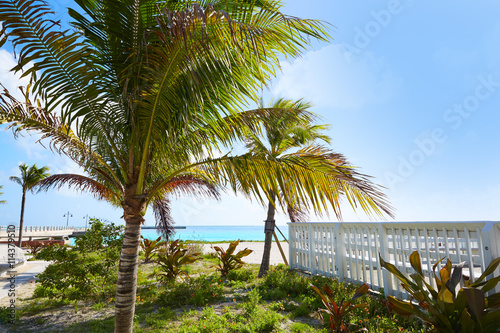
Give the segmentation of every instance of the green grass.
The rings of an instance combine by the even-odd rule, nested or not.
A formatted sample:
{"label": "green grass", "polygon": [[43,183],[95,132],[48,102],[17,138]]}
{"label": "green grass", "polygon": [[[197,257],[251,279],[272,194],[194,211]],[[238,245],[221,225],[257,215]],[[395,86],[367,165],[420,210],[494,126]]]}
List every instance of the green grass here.
{"label": "green grass", "polygon": [[[242,269],[232,272],[223,280],[212,267],[215,263],[212,256],[208,255],[201,260],[187,267],[191,277],[171,284],[160,284],[154,274],[156,263],[140,264],[138,272],[138,288],[134,328],[135,332],[271,332],[327,332],[327,328],[321,322],[317,310],[323,306],[319,298],[310,287],[311,283],[321,288],[327,283],[334,293],[336,300],[349,299],[357,287],[339,280],[318,276],[310,278],[289,270],[282,265],[272,267],[264,278],[257,278],[258,265],[247,265]],[[18,308],[19,322],[14,326],[6,325],[0,311],[0,319],[11,332],[37,332],[43,329],[50,331],[53,321],[47,318],[59,309],[74,309],[73,313],[104,313],[100,319],[90,319],[66,325],[63,332],[113,332],[113,316],[108,315],[114,306],[113,296],[109,300],[91,301],[81,301],[49,300],[45,298],[34,298]],[[423,332],[423,326],[415,320],[390,314],[383,304],[381,296],[367,296],[355,301],[367,305],[353,312],[349,320],[360,328],[365,328],[370,332]],[[36,329],[32,325],[35,321],[38,325]]]}

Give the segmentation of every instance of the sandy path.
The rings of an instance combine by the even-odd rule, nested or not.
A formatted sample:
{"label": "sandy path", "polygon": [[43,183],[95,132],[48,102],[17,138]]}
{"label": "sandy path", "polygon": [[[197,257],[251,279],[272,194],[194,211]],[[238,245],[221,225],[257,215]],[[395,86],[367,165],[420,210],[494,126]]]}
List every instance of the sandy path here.
{"label": "sandy path", "polygon": [[[236,249],[236,253],[237,252],[246,248],[253,250],[253,252],[248,256],[243,258],[244,262],[252,264],[260,264],[262,259],[264,248],[264,242],[241,242]],[[270,265],[284,264],[284,262],[277,245],[274,241],[271,248]],[[216,252],[215,251],[210,244],[204,244],[203,249],[204,253]],[[282,248],[284,252],[288,261],[288,243],[284,242],[280,242]],[[213,245],[223,248],[225,251],[228,247],[230,243],[219,243]]]}
{"label": "sandy path", "polygon": [[[16,302],[19,300],[32,297],[35,287],[36,275],[44,271],[50,262],[39,260],[36,261],[29,261],[24,265],[16,268],[15,284],[15,294]],[[12,298],[8,297],[10,286],[9,276],[3,276],[0,280],[0,306],[5,306],[9,304],[11,299]]]}

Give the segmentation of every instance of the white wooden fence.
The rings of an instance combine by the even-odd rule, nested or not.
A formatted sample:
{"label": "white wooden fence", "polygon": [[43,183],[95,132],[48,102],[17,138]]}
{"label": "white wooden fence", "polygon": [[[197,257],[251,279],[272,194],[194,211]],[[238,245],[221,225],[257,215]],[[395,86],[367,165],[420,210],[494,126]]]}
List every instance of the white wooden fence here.
{"label": "white wooden fence", "polygon": [[[71,230],[75,228],[71,226],[26,226],[22,228],[24,232],[32,232],[51,231]],[[6,233],[6,232],[11,230],[8,226],[2,225],[4,226],[0,226],[0,232]],[[19,232],[19,228],[17,225],[15,228],[15,232]]]}
{"label": "white wooden fence", "polygon": [[[386,261],[395,265],[399,270],[408,275],[414,272],[409,263],[408,257],[415,249],[420,253],[424,273],[432,286],[436,288],[432,272],[433,265],[443,257],[449,258],[454,265],[465,260],[463,272],[473,280],[481,275],[492,259],[500,257],[500,222],[415,222],[411,223],[289,223],[289,267],[316,274],[335,277],[341,280],[367,283],[374,291],[384,287],[385,295],[406,296],[398,280],[386,270],[381,268],[378,253]],[[499,269],[492,275],[500,276]],[[445,263],[443,259],[437,270]],[[500,292],[500,285],[495,289]]]}

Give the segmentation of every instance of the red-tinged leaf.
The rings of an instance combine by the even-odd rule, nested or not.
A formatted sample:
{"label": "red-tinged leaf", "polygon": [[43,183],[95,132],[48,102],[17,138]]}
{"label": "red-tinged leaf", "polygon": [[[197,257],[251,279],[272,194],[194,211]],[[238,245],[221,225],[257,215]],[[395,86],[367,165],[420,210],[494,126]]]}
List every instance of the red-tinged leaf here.
{"label": "red-tinged leaf", "polygon": [[231,242],[227,250],[226,249],[226,253],[232,255],[236,248],[239,243],[239,239],[238,241]]}
{"label": "red-tinged leaf", "polygon": [[433,270],[434,273],[436,269],[440,262],[446,258],[444,257],[442,258],[436,262],[433,266],[432,270]]}
{"label": "red-tinged leaf", "polygon": [[441,289],[438,294],[438,300],[440,300],[444,302],[445,303],[454,303],[454,297],[452,293],[446,288],[441,288]]}
{"label": "red-tinged leaf", "polygon": [[474,333],[475,322],[474,321],[471,316],[468,312],[467,309],[464,309],[461,314],[459,321],[462,327],[461,328],[461,332],[466,333]]}
{"label": "red-tinged leaf", "polygon": [[415,308],[411,303],[403,302],[392,296],[388,296],[388,300],[391,305],[391,309],[397,313],[404,316],[410,316],[415,314],[416,312]]}
{"label": "red-tinged leaf", "polygon": [[333,298],[332,292],[330,288],[327,284],[325,284],[324,289],[326,293],[329,296],[327,297]]}
{"label": "red-tinged leaf", "polygon": [[492,295],[491,295],[486,298],[486,308],[500,308],[500,293],[496,293]]}
{"label": "red-tinged leaf", "polygon": [[383,267],[393,274],[404,283],[405,283],[410,285],[411,283],[407,277],[403,274],[393,265],[383,260],[379,252],[379,259],[382,267]]}
{"label": "red-tinged leaf", "polygon": [[[489,280],[485,283],[484,284],[481,289],[482,290],[485,292],[487,292],[491,290],[496,287],[496,286],[500,281],[500,276],[493,278]],[[476,285],[476,283],[472,284],[475,285]]]}
{"label": "red-tinged leaf", "polygon": [[488,275],[492,274],[500,264],[500,257],[497,258],[492,260],[491,262],[483,273],[475,282],[476,283],[478,283],[485,279]]}
{"label": "red-tinged leaf", "polygon": [[485,304],[485,296],[483,291],[479,289],[471,288],[462,288],[467,298],[468,305],[470,309],[472,316],[478,321],[480,321],[484,314]]}
{"label": "red-tinged leaf", "polygon": [[496,310],[488,313],[483,316],[482,320],[483,332],[497,332],[500,328],[500,310]]}
{"label": "red-tinged leaf", "polygon": [[421,260],[418,252],[416,251],[415,251],[409,256],[410,263],[414,270],[421,276],[423,276],[423,273],[421,265]]}
{"label": "red-tinged leaf", "polygon": [[245,257],[249,255],[254,251],[249,249],[245,248],[247,249],[242,250],[237,253],[235,257],[239,259],[243,257]]}
{"label": "red-tinged leaf", "polygon": [[311,284],[310,283],[310,287],[313,288],[313,289],[321,298],[323,302],[324,303],[328,303],[328,300],[320,290],[320,289],[315,286]]}
{"label": "red-tinged leaf", "polygon": [[367,284],[365,283],[359,287],[355,292],[355,293],[351,299],[351,301],[356,299],[364,295],[368,292],[369,288]]}
{"label": "red-tinged leaf", "polygon": [[457,264],[453,270],[452,276],[451,278],[446,284],[449,290],[454,294],[455,292],[456,287],[461,280],[462,278],[462,270],[465,263],[466,262],[462,262],[458,264]]}
{"label": "red-tinged leaf", "polygon": [[447,283],[450,278],[450,271],[447,266],[444,266],[439,272],[441,281],[443,284],[447,284]]}

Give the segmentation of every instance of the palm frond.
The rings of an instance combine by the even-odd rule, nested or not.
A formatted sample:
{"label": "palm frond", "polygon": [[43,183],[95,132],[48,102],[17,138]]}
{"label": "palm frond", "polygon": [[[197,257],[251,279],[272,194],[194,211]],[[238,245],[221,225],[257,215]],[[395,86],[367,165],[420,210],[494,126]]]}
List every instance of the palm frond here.
{"label": "palm frond", "polygon": [[11,129],[16,137],[20,135],[24,132],[37,132],[41,134],[40,140],[37,141],[43,145],[44,140],[48,140],[49,148],[54,152],[65,155],[86,169],[101,168],[114,180],[116,186],[119,182],[118,176],[102,157],[89,147],[89,145],[81,141],[68,124],[63,121],[61,117],[54,112],[50,112],[43,108],[34,105],[31,100],[28,87],[26,90],[21,90],[24,96],[25,102],[18,101],[5,87],[0,96],[0,122],[4,122],[9,123],[5,129]]}
{"label": "palm frond", "polygon": [[37,191],[47,191],[52,188],[56,189],[60,189],[65,186],[80,192],[87,192],[99,200],[104,200],[108,201],[116,206],[121,206],[122,197],[120,193],[112,190],[112,186],[108,184],[104,185],[88,177],[76,174],[57,174],[47,177],[36,184]]}
{"label": "palm frond", "polygon": [[14,176],[10,176],[9,179],[10,180],[16,183],[21,186],[23,186],[23,184],[22,180],[18,177]]}
{"label": "palm frond", "polygon": [[175,232],[174,225],[174,221],[171,215],[170,201],[166,198],[155,198],[153,201],[153,205],[152,207],[154,212],[156,223],[156,227],[158,231],[160,231],[161,235],[168,241],[171,235]]}
{"label": "palm frond", "polygon": [[290,219],[290,222],[294,223],[295,222],[308,222],[309,220],[309,216],[305,210],[304,212],[304,208],[295,208],[291,206],[287,206],[287,213]]}
{"label": "palm frond", "polygon": [[[0,204],[4,204],[7,202],[4,200],[0,200]],[[3,185],[0,185],[0,190],[4,189],[3,188]],[[0,195],[2,195],[5,193],[1,192],[0,191]]]}
{"label": "palm frond", "polygon": [[[91,128],[79,126],[80,136],[98,131],[101,135],[93,139],[102,139],[104,144],[113,148],[117,156],[118,151],[115,146],[114,139],[109,131],[109,117],[103,117],[102,106],[103,91],[98,89],[101,85],[97,84],[104,70],[96,60],[96,55],[93,49],[87,44],[82,42],[81,32],[59,31],[59,22],[53,20],[54,14],[50,9],[45,1],[21,0],[17,1],[0,1],[0,21],[2,21],[5,34],[12,42],[15,50],[19,49],[18,62],[15,71],[23,70],[22,77],[27,76],[32,78],[34,82],[32,89],[36,96],[42,98],[45,103],[44,108],[48,111],[55,111],[58,106],[61,108],[62,118],[69,126],[80,117],[86,117],[84,124],[95,126]],[[32,62],[33,66],[26,68]]]}
{"label": "palm frond", "polygon": [[250,197],[255,197],[264,205],[269,197],[269,193],[283,193],[276,199],[285,212],[287,204],[307,211],[311,210],[318,215],[328,214],[329,207],[333,209],[338,219],[342,219],[341,208],[342,197],[345,196],[354,209],[359,205],[367,214],[382,217],[386,214],[393,217],[392,209],[381,187],[371,182],[369,177],[355,171],[347,163],[344,157],[340,154],[324,156],[284,156],[274,159],[270,159],[264,156],[246,155],[226,157],[204,161],[202,167],[219,182],[224,183],[235,191],[239,191]]}

